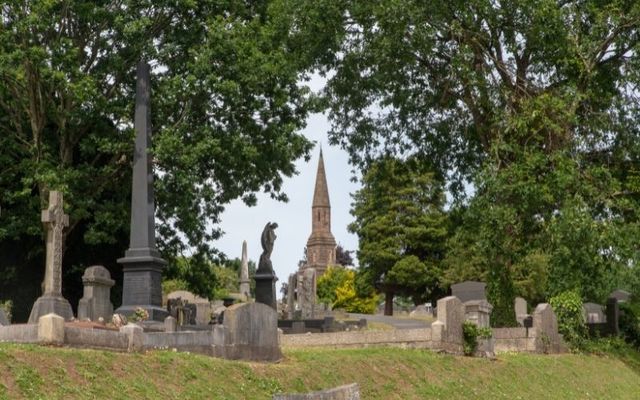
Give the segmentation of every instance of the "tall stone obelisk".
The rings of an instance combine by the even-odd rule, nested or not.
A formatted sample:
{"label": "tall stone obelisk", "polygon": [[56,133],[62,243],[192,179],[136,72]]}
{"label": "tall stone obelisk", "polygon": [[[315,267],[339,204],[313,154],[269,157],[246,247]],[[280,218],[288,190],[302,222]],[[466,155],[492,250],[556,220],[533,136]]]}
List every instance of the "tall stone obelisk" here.
{"label": "tall stone obelisk", "polygon": [[123,267],[123,293],[122,306],[115,311],[125,315],[133,314],[138,307],[148,310],[150,319],[161,321],[169,314],[162,307],[162,300],[161,277],[163,267],[168,263],[160,257],[155,245],[155,226],[154,215],[155,211],[152,162],[149,152],[151,148],[150,67],[146,62],[140,61],[137,66],[136,100],[134,125],[136,134],[133,165],[130,240],[130,246],[124,257],[117,260]]}
{"label": "tall stone obelisk", "polygon": [[239,290],[241,295],[244,296],[245,300],[249,300],[251,296],[250,293],[250,286],[248,266],[247,246],[247,242],[243,241],[242,249],[242,253],[240,275],[240,286]]}

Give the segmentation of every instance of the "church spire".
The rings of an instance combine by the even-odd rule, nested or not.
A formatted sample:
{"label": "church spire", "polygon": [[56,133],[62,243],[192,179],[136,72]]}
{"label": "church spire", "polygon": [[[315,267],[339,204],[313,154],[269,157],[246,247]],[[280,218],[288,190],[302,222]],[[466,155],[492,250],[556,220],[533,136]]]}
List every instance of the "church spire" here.
{"label": "church spire", "polygon": [[312,207],[330,207],[330,203],[328,191],[328,187],[326,177],[324,165],[322,149],[320,149],[320,153],[316,177],[315,187],[313,200]]}

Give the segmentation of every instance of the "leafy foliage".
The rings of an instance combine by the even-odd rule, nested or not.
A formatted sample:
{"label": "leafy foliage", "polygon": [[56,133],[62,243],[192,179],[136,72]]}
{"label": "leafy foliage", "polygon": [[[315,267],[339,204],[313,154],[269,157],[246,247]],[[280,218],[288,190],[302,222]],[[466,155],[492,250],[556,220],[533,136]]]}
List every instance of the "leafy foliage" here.
{"label": "leafy foliage", "polygon": [[640,350],[640,307],[635,301],[630,303],[619,303],[620,311],[619,326],[622,335],[627,343]]}
{"label": "leafy foliage", "polygon": [[564,339],[572,349],[580,349],[584,347],[585,341],[587,334],[583,310],[583,306],[582,299],[576,290],[564,292],[549,299],[549,303],[552,307],[556,315],[558,323],[558,332],[562,334]]}
{"label": "leafy foliage", "polygon": [[463,328],[463,351],[466,356],[472,356],[476,352],[478,345],[478,338],[491,338],[493,334],[491,328],[480,327],[476,324],[470,321],[464,321],[462,326]]}
{"label": "leafy foliage", "polygon": [[391,158],[386,158],[372,165],[363,178],[363,187],[355,194],[351,212],[355,219],[348,229],[358,235],[360,248],[357,253],[359,262],[359,287],[369,285],[369,290],[359,290],[359,292],[371,292],[371,287],[392,295],[397,294],[411,296],[416,304],[431,298],[435,302],[441,293],[440,278],[442,273],[440,264],[443,254],[445,241],[448,231],[446,214],[443,212],[444,194],[441,186],[432,173],[425,171],[422,163],[415,159],[403,161]]}
{"label": "leafy foliage", "polygon": [[349,312],[371,314],[375,312],[379,296],[374,293],[367,296],[361,296],[356,292],[355,285],[355,271],[341,266],[329,266],[323,275],[318,279],[316,292],[319,302],[329,304],[334,308],[342,308]]}

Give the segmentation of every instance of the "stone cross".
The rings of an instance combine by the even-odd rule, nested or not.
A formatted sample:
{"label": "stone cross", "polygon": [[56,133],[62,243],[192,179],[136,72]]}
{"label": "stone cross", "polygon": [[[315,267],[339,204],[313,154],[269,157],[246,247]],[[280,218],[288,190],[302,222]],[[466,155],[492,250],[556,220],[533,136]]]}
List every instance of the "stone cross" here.
{"label": "stone cross", "polygon": [[63,244],[63,229],[69,226],[69,219],[68,215],[64,214],[63,205],[63,193],[56,191],[50,191],[49,196],[49,205],[48,209],[42,211],[41,219],[47,228],[46,258],[45,271],[45,295],[60,295],[62,288],[61,282],[62,268]]}

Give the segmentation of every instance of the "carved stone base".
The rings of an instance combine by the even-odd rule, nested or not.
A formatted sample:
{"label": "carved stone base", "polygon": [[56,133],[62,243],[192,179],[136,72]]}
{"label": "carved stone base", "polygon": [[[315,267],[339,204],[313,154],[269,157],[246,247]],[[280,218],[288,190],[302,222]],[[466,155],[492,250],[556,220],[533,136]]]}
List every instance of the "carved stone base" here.
{"label": "carved stone base", "polygon": [[273,272],[262,273],[256,272],[254,279],[256,283],[255,296],[255,300],[256,302],[265,304],[271,307],[277,311],[277,304],[275,284],[278,279]]}
{"label": "carved stone base", "polygon": [[74,318],[73,312],[70,303],[60,295],[55,295],[45,294],[37,299],[33,306],[28,322],[31,324],[37,324],[40,317],[52,313],[58,315],[68,321]]}

